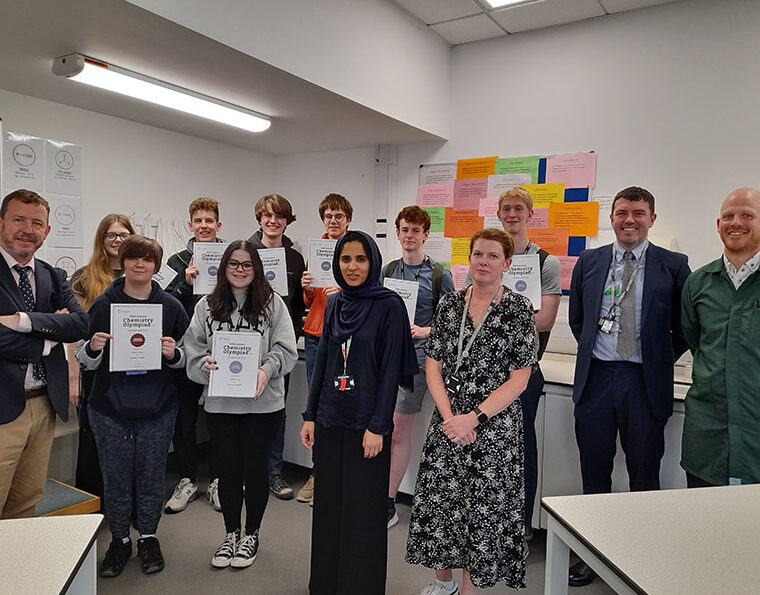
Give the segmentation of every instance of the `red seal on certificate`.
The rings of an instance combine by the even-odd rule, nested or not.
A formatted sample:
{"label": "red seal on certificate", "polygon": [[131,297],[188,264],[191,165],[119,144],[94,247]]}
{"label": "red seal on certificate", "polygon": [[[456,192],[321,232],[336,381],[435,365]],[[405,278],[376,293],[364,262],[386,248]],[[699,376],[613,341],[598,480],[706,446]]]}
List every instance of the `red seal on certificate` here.
{"label": "red seal on certificate", "polygon": [[143,346],[145,342],[145,336],[140,333],[135,333],[130,337],[130,341],[131,345],[138,348]]}

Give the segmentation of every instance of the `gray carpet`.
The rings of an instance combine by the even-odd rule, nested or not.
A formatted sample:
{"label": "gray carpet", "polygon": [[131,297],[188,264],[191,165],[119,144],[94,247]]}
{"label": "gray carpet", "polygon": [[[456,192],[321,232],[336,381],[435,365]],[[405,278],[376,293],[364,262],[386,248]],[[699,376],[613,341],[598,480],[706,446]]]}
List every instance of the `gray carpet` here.
{"label": "gray carpet", "polygon": [[[205,494],[180,514],[163,515],[158,532],[167,566],[162,572],[147,576],[142,574],[136,556],[131,559],[121,576],[108,579],[98,578],[98,592],[105,595],[123,593],[175,594],[248,593],[287,595],[305,595],[308,591],[311,508],[294,500],[282,502],[271,496],[261,529],[261,545],[257,559],[251,567],[241,570],[228,569],[216,570],[210,566],[210,558],[224,537],[224,528],[221,513],[216,512],[206,503]],[[407,564],[403,560],[410,509],[406,497],[398,506],[400,522],[389,531],[389,549],[387,594],[416,595],[432,578],[432,572],[424,568]],[[531,544],[527,573],[528,588],[520,592],[530,595],[543,594],[545,546],[545,532],[539,531]],[[598,578],[591,586],[569,590],[572,595],[607,595],[614,592]],[[287,466],[285,476],[296,489],[303,484],[308,473],[305,469]],[[110,541],[110,534],[105,527],[98,538],[98,561],[102,559]],[[516,592],[501,585],[485,592],[499,594]],[[176,476],[166,478],[173,488]],[[206,482],[203,478],[200,485],[205,489]]]}

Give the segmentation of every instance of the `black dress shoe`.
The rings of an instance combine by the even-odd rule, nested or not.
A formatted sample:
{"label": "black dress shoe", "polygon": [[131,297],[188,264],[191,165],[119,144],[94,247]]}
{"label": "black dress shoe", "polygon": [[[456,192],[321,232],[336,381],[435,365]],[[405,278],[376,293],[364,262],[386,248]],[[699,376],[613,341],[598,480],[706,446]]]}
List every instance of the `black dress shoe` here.
{"label": "black dress shoe", "polygon": [[596,572],[589,567],[585,562],[581,561],[569,567],[569,578],[568,585],[574,587],[581,587],[590,584],[597,576]]}

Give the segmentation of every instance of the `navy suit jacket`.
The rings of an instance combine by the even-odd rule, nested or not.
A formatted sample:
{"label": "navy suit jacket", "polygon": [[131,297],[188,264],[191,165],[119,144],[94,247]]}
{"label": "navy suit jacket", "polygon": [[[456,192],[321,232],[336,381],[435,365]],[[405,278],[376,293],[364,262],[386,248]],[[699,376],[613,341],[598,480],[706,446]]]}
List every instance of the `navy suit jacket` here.
{"label": "navy suit jacket", "polygon": [[[673,364],[687,349],[680,322],[681,293],[684,282],[690,273],[687,256],[658,247],[650,242],[646,254],[640,330],[644,383],[648,399],[655,416],[664,422],[672,414],[673,400]],[[569,307],[569,324],[578,344],[573,391],[573,400],[577,403],[581,399],[588,375],[595,342],[603,292],[612,259],[612,244],[593,249],[583,250],[572,273]]]}
{"label": "navy suit jacket", "polygon": [[[35,312],[28,312],[16,282],[4,258],[0,257],[0,316],[26,311],[33,327],[31,333],[18,333],[0,324],[0,377],[3,386],[0,392],[0,424],[7,423],[17,418],[26,407],[24,385],[27,368],[30,364],[43,362],[46,370],[48,395],[55,411],[65,422],[68,418],[69,405],[68,372],[63,343],[75,342],[86,337],[89,325],[87,314],[82,310],[66,280],[66,272],[35,258]],[[45,339],[59,342],[46,357],[42,357]],[[67,308],[70,314],[53,314],[57,310]]]}

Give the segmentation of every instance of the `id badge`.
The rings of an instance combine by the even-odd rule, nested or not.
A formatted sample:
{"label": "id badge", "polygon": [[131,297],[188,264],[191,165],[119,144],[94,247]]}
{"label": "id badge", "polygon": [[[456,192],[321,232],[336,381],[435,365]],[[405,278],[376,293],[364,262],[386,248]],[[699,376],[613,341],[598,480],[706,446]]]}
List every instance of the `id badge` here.
{"label": "id badge", "polygon": [[348,375],[339,375],[334,378],[334,388],[342,392],[347,392],[353,390],[355,387],[355,382],[352,376]]}
{"label": "id badge", "polygon": [[457,395],[460,391],[462,384],[462,379],[455,375],[449,375],[445,380],[445,386],[449,395],[453,396]]}
{"label": "id badge", "polygon": [[614,324],[614,320],[610,318],[601,317],[598,322],[598,327],[601,332],[608,334],[613,331]]}

